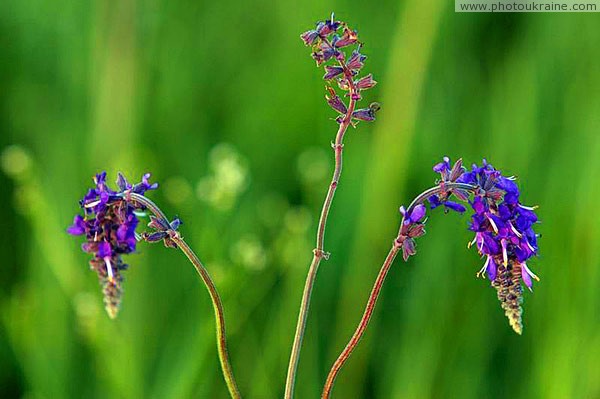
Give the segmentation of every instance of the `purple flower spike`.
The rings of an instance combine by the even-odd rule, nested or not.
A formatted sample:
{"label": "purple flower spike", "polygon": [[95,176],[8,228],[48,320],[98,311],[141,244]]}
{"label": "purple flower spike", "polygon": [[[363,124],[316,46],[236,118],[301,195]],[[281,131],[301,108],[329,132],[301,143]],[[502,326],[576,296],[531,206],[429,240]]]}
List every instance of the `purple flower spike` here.
{"label": "purple flower spike", "polygon": [[[446,212],[450,210],[460,213],[467,211],[463,203],[469,204],[473,211],[468,229],[476,235],[467,247],[475,247],[485,261],[476,276],[487,276],[496,290],[499,301],[514,331],[520,334],[522,330],[522,315],[523,285],[532,291],[533,280],[540,280],[529,268],[526,262],[538,254],[538,236],[533,229],[538,220],[534,207],[525,206],[519,202],[520,192],[513,176],[505,176],[484,159],[481,166],[475,164],[468,173],[463,166],[461,158],[452,165],[449,157],[444,157],[442,161],[434,166],[433,170],[442,177],[436,181],[436,186],[417,197],[419,203],[410,211],[401,206],[403,221],[395,244],[402,248],[404,260],[416,253],[415,238],[424,234],[426,207],[421,203],[428,202],[432,210],[443,205]],[[434,193],[426,198],[424,194]],[[459,201],[449,200],[453,197]]]}
{"label": "purple flower spike", "polygon": [[137,243],[136,228],[139,222],[135,210],[144,210],[143,206],[130,199],[129,193],[134,193],[142,195],[147,191],[156,189],[158,185],[149,181],[150,174],[143,174],[141,182],[131,185],[122,174],[118,173],[117,184],[119,191],[113,191],[106,183],[106,172],[101,172],[94,177],[95,187],[89,190],[79,204],[84,209],[84,216],[76,215],[71,226],[66,229],[68,233],[74,235],[85,235],[86,241],[82,246],[82,250],[93,255],[89,265],[98,274],[99,280],[103,288],[105,308],[111,317],[116,317],[121,300],[123,279],[121,271],[127,268],[121,256],[135,252]]}
{"label": "purple flower spike", "polygon": [[[312,47],[312,56],[318,66],[324,65],[325,72],[322,78],[327,81],[335,80],[340,89],[346,93],[338,96],[331,92],[333,88],[326,88],[330,94],[326,96],[328,104],[336,111],[342,115],[335,118],[336,122],[343,125],[349,125],[356,126],[357,121],[373,121],[378,108],[370,107],[361,109],[355,104],[362,98],[361,91],[372,88],[377,83],[371,74],[362,77],[358,77],[367,57],[361,53],[362,44],[359,40],[357,32],[349,28],[345,22],[335,21],[333,14],[330,19],[318,22],[315,29],[306,31],[300,36],[304,44]],[[350,97],[350,103],[344,103],[341,99]],[[353,110],[353,115],[346,115],[349,109]]]}
{"label": "purple flower spike", "polygon": [[[473,165],[471,171],[458,174],[457,182],[469,184],[477,187],[476,194],[470,203],[473,213],[469,229],[477,234],[474,240],[479,253],[488,257],[488,265],[487,272],[493,286],[497,291],[498,298],[513,329],[520,334],[522,330],[522,292],[521,283],[531,290],[533,283],[532,279],[539,279],[526,265],[526,261],[537,254],[537,237],[532,227],[538,220],[532,208],[523,206],[519,202],[520,193],[514,177],[504,175],[485,160],[481,166]],[[495,270],[490,269],[493,263]],[[448,176],[453,175],[451,170]]]}

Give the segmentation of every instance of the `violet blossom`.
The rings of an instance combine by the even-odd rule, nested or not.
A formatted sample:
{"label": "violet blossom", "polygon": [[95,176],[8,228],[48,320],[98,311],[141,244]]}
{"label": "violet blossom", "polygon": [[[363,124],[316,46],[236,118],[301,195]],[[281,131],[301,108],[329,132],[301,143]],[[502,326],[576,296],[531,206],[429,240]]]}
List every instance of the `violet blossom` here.
{"label": "violet blossom", "polygon": [[89,265],[97,274],[103,288],[105,308],[112,318],[116,317],[122,296],[122,273],[128,266],[123,260],[122,256],[135,252],[137,241],[136,231],[139,221],[135,212],[145,208],[128,197],[128,193],[134,193],[142,195],[147,191],[156,189],[159,184],[149,182],[150,174],[144,174],[140,183],[130,184],[122,174],[118,174],[117,185],[120,191],[114,191],[106,185],[106,172],[101,172],[94,177],[95,187],[90,189],[80,202],[84,215],[76,215],[72,225],[66,230],[70,235],[85,235],[86,242],[82,244],[82,250],[93,255]]}

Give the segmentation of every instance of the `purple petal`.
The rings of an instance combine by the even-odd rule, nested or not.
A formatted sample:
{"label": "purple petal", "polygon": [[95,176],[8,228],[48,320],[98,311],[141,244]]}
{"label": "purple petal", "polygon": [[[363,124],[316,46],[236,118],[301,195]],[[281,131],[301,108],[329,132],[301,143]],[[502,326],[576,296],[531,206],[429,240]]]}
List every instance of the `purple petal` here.
{"label": "purple petal", "polygon": [[499,254],[501,250],[500,246],[494,237],[489,233],[484,233],[483,235],[482,233],[482,238],[484,246],[485,246],[486,252],[492,255]]}
{"label": "purple petal", "polygon": [[518,203],[519,198],[519,194],[517,193],[506,193],[504,197],[504,201],[508,204],[509,204],[513,205]]}
{"label": "purple petal", "polygon": [[408,236],[412,238],[420,237],[421,236],[425,234],[425,225],[423,224],[417,224],[411,226],[409,231],[408,232]]}
{"label": "purple petal", "polygon": [[310,31],[305,32],[300,36],[302,40],[307,46],[312,45],[314,44],[319,35],[317,31],[313,30],[308,30]]}
{"label": "purple petal", "polygon": [[477,214],[482,214],[485,212],[486,208],[485,204],[482,198],[483,197],[477,196],[473,201],[472,205],[473,211],[474,209]]}
{"label": "purple petal", "polygon": [[128,236],[128,232],[129,230],[127,225],[123,224],[119,226],[119,227],[117,230],[117,237],[118,241],[123,242],[127,240]]}
{"label": "purple petal", "polygon": [[329,80],[343,73],[343,68],[338,66],[332,66],[326,65],[328,66],[325,66],[326,73],[323,77],[323,79],[328,80]]}
{"label": "purple petal", "polygon": [[449,181],[454,181],[463,174],[465,170],[462,165],[463,162],[462,159],[458,159],[453,166],[450,172]]}
{"label": "purple petal", "polygon": [[412,222],[417,222],[421,221],[424,217],[426,213],[426,208],[423,204],[419,204],[415,206],[415,207],[411,212],[409,218]]}
{"label": "purple petal", "polygon": [[497,266],[493,258],[488,256],[486,270],[489,280],[493,281],[496,279],[497,273]]}
{"label": "purple petal", "polygon": [[437,195],[433,195],[429,197],[428,200],[430,204],[431,209],[434,209],[441,205],[443,205],[442,204]]}
{"label": "purple petal", "polygon": [[180,219],[179,218],[175,218],[174,220],[170,222],[170,225],[171,229],[176,230],[177,230],[182,223]]}
{"label": "purple petal", "polygon": [[375,113],[373,109],[369,108],[364,108],[366,109],[360,109],[353,112],[352,117],[356,119],[369,122],[375,120]]}
{"label": "purple petal", "polygon": [[335,42],[335,47],[340,48],[345,47],[354,43],[358,40],[358,36],[356,31],[353,31],[349,29],[345,28],[343,34],[340,39]]}
{"label": "purple petal", "polygon": [[118,175],[116,183],[120,190],[120,191],[124,191],[130,189],[131,189],[132,186],[131,185],[127,180],[122,173],[118,172]]}
{"label": "purple petal", "polygon": [[434,165],[433,170],[434,171],[438,173],[440,173],[444,171],[449,171],[450,169],[449,162],[445,160],[449,158],[445,157],[444,156],[444,161]]}
{"label": "purple petal", "polygon": [[328,88],[329,92],[329,95],[326,95],[326,99],[328,104],[336,111],[341,114],[346,114],[347,112],[347,108],[343,101],[340,98],[331,87]]}
{"label": "purple petal", "polygon": [[500,177],[495,186],[503,190],[508,193],[517,194],[519,193],[518,187],[516,183],[511,179],[504,177]]}
{"label": "purple petal", "polygon": [[348,60],[346,66],[351,70],[358,70],[362,68],[363,67],[363,63],[364,61],[367,57],[361,54],[358,50],[354,50]]}
{"label": "purple petal", "polygon": [[446,207],[450,209],[459,213],[462,213],[466,211],[466,208],[461,204],[451,201],[447,201],[444,203],[445,207]]}
{"label": "purple petal", "polygon": [[521,276],[524,283],[531,291],[533,282],[532,281],[531,277],[527,271],[527,267],[523,264],[521,267]]}
{"label": "purple petal", "polygon": [[469,194],[467,191],[460,189],[453,189],[452,192],[452,194],[456,196],[459,200],[467,202],[469,198]]}
{"label": "purple petal", "polygon": [[97,244],[95,243],[90,242],[86,242],[81,245],[81,249],[85,252],[88,253],[92,253],[96,252]]}
{"label": "purple petal", "polygon": [[160,231],[158,232],[150,233],[144,237],[145,241],[150,242],[157,242],[163,240],[166,236],[167,238],[167,233],[162,231]]}
{"label": "purple petal", "polygon": [[473,184],[473,185],[477,184],[477,176],[476,172],[466,172],[468,173],[464,173],[455,181],[462,183],[469,184]]}
{"label": "purple petal", "polygon": [[377,83],[375,80],[373,80],[372,74],[369,74],[360,79],[355,83],[357,88],[362,90],[367,89],[374,87]]}
{"label": "purple petal", "polygon": [[107,175],[106,171],[102,171],[101,173],[97,174],[96,175],[94,179],[95,182],[98,188],[99,188],[105,185],[106,179],[106,175]]}
{"label": "purple petal", "polygon": [[103,258],[112,256],[112,250],[110,244],[104,241],[98,244],[98,251],[97,253],[100,258]]}
{"label": "purple petal", "polygon": [[76,215],[73,221],[73,223],[69,228],[68,226],[67,232],[72,235],[81,235],[85,233],[86,229],[84,218],[79,215]]}
{"label": "purple petal", "polygon": [[407,261],[408,258],[416,253],[415,245],[414,240],[413,240],[409,238],[405,240],[404,241],[402,245],[403,257],[404,261]]}

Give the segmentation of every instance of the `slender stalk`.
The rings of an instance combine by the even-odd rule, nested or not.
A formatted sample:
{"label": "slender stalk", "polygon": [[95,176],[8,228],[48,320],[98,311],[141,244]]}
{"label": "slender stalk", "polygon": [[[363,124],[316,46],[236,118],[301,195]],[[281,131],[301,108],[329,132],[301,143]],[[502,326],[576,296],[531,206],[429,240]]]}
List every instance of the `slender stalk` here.
{"label": "slender stalk", "polygon": [[[216,323],[217,348],[223,374],[227,386],[231,397],[237,399],[241,398],[229,359],[226,338],[226,332],[223,305],[215,285],[208,272],[201,262],[199,258],[177,231],[171,230],[169,233],[169,237],[185,255],[195,268],[205,285],[209,293],[214,310]],[[134,193],[127,193],[132,199],[146,207],[149,210],[157,217],[162,219],[168,226],[169,222],[166,216],[156,204],[145,196]]]}
{"label": "slender stalk", "polygon": [[322,397],[324,399],[330,398],[331,392],[336,378],[339,372],[355,348],[362,337],[369,323],[380,292],[386,277],[393,262],[402,246],[394,243],[387,256],[374,284],[361,320],[356,330],[350,340],[333,365],[329,373],[323,390]]}
{"label": "slender stalk", "polygon": [[[402,247],[398,239],[394,239],[394,243],[387,256],[380,270],[370,294],[362,317],[354,333],[346,346],[340,354],[331,368],[325,383],[322,394],[322,399],[329,399],[337,376],[344,365],[360,341],[369,323],[385,279],[396,256]],[[445,183],[433,187],[423,192],[416,197],[407,208],[407,215],[418,205],[422,203],[431,196],[453,189],[461,189],[473,192],[478,188],[469,184],[450,182],[443,182]],[[403,216],[400,226],[404,225],[405,219]]]}
{"label": "slender stalk", "polygon": [[215,286],[208,272],[194,252],[178,233],[172,239],[176,242],[178,246],[194,266],[204,283],[209,292],[213,306],[215,315],[218,353],[225,381],[227,385],[231,397],[237,399],[241,398],[233,373],[229,358],[226,339],[226,334],[224,314],[222,302]]}
{"label": "slender stalk", "polygon": [[335,156],[335,165],[333,175],[322,209],[319,220],[317,231],[316,246],[313,252],[313,258],[311,262],[305,283],[302,297],[295,334],[291,352],[286,381],[285,394],[285,399],[292,399],[294,390],[295,381],[301,348],[306,325],[312,291],[317,273],[320,263],[323,258],[327,259],[329,254],[324,251],[324,238],[327,221],[329,213],[342,170],[343,139],[346,132],[351,123],[353,114],[358,96],[358,93],[353,80],[353,76],[346,66],[344,61],[340,59],[339,63],[342,67],[350,88],[350,99],[345,116],[341,122],[336,135],[335,141],[332,145]]}

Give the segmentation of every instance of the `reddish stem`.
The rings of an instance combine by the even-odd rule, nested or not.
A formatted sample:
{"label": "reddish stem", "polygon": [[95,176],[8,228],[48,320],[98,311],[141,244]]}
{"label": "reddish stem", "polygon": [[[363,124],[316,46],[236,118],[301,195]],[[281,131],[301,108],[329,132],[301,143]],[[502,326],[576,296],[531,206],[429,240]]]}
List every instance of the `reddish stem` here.
{"label": "reddish stem", "polygon": [[[366,307],[362,317],[352,337],[333,365],[328,375],[322,394],[322,399],[329,399],[337,376],[362,337],[369,323],[384,281],[395,258],[402,246],[401,242],[399,239],[405,220],[403,216],[400,226],[399,234],[388,254],[381,268],[368,299]],[[469,184],[452,182],[442,182],[441,184],[424,191],[415,198],[408,207],[406,214],[408,214],[419,204],[423,203],[431,196],[451,191],[453,189],[460,189],[472,192],[476,191],[477,187]]]}
{"label": "reddish stem", "polygon": [[330,398],[335,380],[339,372],[361,339],[369,323],[383,284],[393,262],[401,247],[396,241],[390,250],[378,275],[370,295],[364,312],[360,322],[355,331],[352,337],[333,365],[330,371],[323,389],[322,398],[326,399]]}

